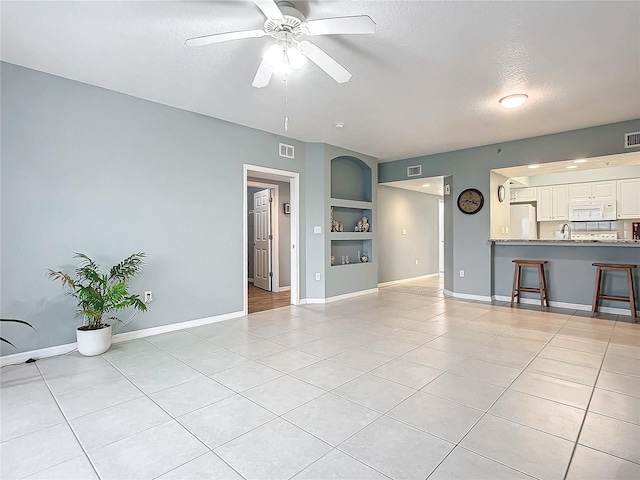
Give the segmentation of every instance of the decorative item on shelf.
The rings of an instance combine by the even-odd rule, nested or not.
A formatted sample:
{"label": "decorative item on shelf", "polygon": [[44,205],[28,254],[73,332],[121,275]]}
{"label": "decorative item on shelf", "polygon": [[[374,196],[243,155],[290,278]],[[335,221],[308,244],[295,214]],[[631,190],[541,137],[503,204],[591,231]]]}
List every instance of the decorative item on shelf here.
{"label": "decorative item on shelf", "polygon": [[364,251],[360,257],[361,262],[363,263],[367,263],[369,259],[368,253]]}
{"label": "decorative item on shelf", "polygon": [[341,258],[341,264],[344,265],[345,265],[345,258],[344,254]]}
{"label": "decorative item on shelf", "polygon": [[355,232],[368,232],[370,227],[367,217],[362,217],[362,218],[358,220],[356,225],[354,229]]}
{"label": "decorative item on shelf", "polygon": [[332,255],[330,258],[331,258],[331,266],[334,266],[335,262],[335,256]]}
{"label": "decorative item on shelf", "polygon": [[346,255],[346,264],[347,264],[351,263],[349,261],[349,257],[350,256]]}

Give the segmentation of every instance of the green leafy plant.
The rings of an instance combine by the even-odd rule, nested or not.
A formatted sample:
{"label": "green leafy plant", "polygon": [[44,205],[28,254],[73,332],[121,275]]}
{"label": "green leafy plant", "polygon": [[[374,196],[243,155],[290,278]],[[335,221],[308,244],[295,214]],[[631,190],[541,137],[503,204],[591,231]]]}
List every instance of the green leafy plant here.
{"label": "green leafy plant", "polygon": [[77,299],[78,307],[75,316],[83,318],[84,324],[81,328],[91,330],[98,329],[108,326],[107,321],[112,320],[117,322],[122,321],[114,316],[109,316],[110,313],[132,307],[139,311],[146,311],[148,306],[136,295],[131,295],[128,291],[128,281],[139,274],[144,264],[145,253],[139,252],[128,257],[119,263],[110,268],[108,272],[103,271],[102,267],[83,253],[75,253],[74,258],[80,259],[80,264],[73,276],[60,271],[48,270],[48,277],[54,280],[59,280],[65,288],[70,290],[68,294]]}
{"label": "green leafy plant", "polygon": [[[23,324],[28,326],[31,328],[35,331],[35,329],[32,325],[27,322],[22,320],[12,319],[0,319],[0,322],[11,322]],[[15,345],[8,340],[2,337],[0,337],[0,341],[6,343],[7,343],[15,348],[16,348]]]}

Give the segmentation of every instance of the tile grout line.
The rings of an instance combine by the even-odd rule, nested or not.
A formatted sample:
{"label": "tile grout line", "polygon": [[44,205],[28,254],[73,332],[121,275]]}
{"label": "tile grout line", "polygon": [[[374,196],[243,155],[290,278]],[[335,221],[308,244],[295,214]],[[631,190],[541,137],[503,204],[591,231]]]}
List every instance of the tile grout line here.
{"label": "tile grout line", "polygon": [[562,480],[566,480],[576,451],[578,446],[581,434],[589,412],[589,408],[592,400],[595,393],[597,383],[601,373],[609,346],[612,335],[612,332],[609,336],[609,340],[605,349],[601,363],[588,401],[586,406],[584,415],[574,443],[570,458]]}
{"label": "tile grout line", "polygon": [[[51,389],[49,383],[43,374],[38,365],[36,360],[35,366],[44,382],[57,407],[61,413],[68,427],[71,431],[76,441],[82,450],[85,456],[89,462],[93,470],[97,474],[98,479],[102,480],[103,478],[100,474],[97,468],[89,454],[87,450],[81,441],[76,431],[73,427],[69,419],[64,411],[61,406],[56,396]],[[77,350],[77,348],[65,354],[66,355],[73,352]],[[65,462],[60,462],[60,464],[56,464],[57,466]],[[46,469],[40,470],[42,471],[47,470]]]}

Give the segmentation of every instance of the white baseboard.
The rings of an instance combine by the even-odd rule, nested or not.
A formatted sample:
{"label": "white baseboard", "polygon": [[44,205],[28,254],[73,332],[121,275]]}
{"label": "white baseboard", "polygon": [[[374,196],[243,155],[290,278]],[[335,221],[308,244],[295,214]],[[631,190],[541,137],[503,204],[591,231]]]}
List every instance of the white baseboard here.
{"label": "white baseboard", "polygon": [[244,311],[238,311],[225,314],[171,324],[155,327],[127,332],[114,335],[112,339],[112,343],[117,343],[150,336],[206,325],[244,316]]}
{"label": "white baseboard", "polygon": [[364,290],[331,297],[323,298],[313,298],[301,299],[300,304],[326,304],[357,297],[371,294],[378,293],[379,289],[377,287],[372,289]]}
{"label": "white baseboard", "polygon": [[280,286],[279,289],[280,292],[285,291],[290,291],[291,289],[291,287],[289,286]]}
{"label": "white baseboard", "polygon": [[37,359],[49,357],[65,354],[77,349],[77,343],[70,343],[41,349],[17,353],[0,357],[0,366],[20,364],[25,362],[31,358],[35,358]]}
{"label": "white baseboard", "polygon": [[493,299],[492,298],[491,296],[487,296],[471,294],[458,293],[452,292],[451,295],[455,298],[457,298],[467,300],[480,301],[489,302]]}
{"label": "white baseboard", "polygon": [[418,281],[418,280],[430,278],[439,276],[441,274],[437,273],[430,274],[419,276],[391,281],[379,283],[377,287],[384,287],[399,284],[410,282]]}
{"label": "white baseboard", "polygon": [[[553,307],[571,309],[585,311],[591,311],[593,305],[587,304],[579,304],[553,301],[549,301],[549,305]],[[599,312],[620,315],[630,315],[631,313],[630,309],[610,307],[605,307],[599,306]],[[522,298],[521,303],[532,305],[540,305],[540,301],[539,298]],[[494,300],[510,302],[511,298],[510,296],[498,295],[494,295]]]}
{"label": "white baseboard", "polygon": [[[244,316],[244,312],[240,311],[216,316],[207,317],[184,322],[176,323],[128,332],[117,334],[112,337],[112,344],[151,336],[209,324]],[[23,363],[30,358],[40,359],[69,353],[77,348],[77,343],[72,343],[12,354],[0,357],[0,366],[10,365]]]}

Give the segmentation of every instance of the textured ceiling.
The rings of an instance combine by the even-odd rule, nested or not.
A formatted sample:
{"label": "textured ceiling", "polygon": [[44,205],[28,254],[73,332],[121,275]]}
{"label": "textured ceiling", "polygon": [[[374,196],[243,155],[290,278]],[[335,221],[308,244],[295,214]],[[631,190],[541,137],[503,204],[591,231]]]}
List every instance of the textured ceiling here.
{"label": "textured ceiling", "polygon": [[[291,75],[288,84],[290,126],[286,135],[303,141],[325,142],[371,155],[383,161],[476,146],[636,118],[640,117],[640,2],[470,2],[323,0],[293,2],[309,19],[366,14],[378,24],[374,36],[315,36],[314,41],[354,74],[349,83],[339,85],[312,63]],[[263,50],[271,43],[269,38],[248,39],[195,48],[183,46],[186,38],[220,32],[261,28],[265,18],[252,1],[177,1],[81,1],[73,2],[1,1],[1,57],[4,61],[255,128],[284,135],[284,83],[274,78],[268,87],[259,90],[250,86]],[[499,97],[518,92],[528,93],[531,100],[520,109],[506,110],[498,105]],[[345,122],[344,129],[336,129],[333,122]]]}

